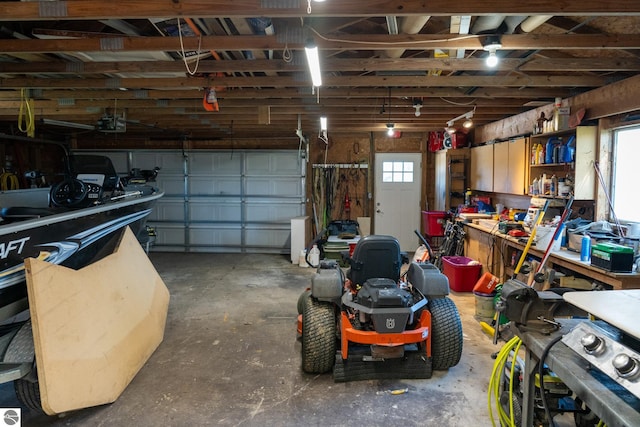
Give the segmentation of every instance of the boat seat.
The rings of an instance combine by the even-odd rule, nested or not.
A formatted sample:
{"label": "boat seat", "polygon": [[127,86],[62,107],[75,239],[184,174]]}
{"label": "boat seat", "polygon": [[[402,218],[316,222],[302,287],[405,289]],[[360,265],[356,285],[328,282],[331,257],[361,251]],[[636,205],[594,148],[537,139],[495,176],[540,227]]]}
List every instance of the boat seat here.
{"label": "boat seat", "polygon": [[0,210],[0,217],[4,220],[11,221],[31,219],[38,218],[55,214],[60,212],[60,210],[56,210],[49,208],[21,207],[5,207]]}

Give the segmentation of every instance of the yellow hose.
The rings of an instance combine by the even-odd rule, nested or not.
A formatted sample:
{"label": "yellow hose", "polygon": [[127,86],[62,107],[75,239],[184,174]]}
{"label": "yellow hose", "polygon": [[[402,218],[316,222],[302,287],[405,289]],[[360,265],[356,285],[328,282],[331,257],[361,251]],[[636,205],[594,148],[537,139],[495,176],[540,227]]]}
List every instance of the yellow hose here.
{"label": "yellow hose", "polygon": [[13,190],[19,189],[19,184],[18,177],[14,174],[10,172],[5,172],[0,175],[0,188],[2,191]]}
{"label": "yellow hose", "polygon": [[18,124],[18,128],[21,132],[25,132],[29,137],[35,137],[35,123],[34,112],[33,99],[27,97],[27,89],[23,88],[21,90],[21,101],[19,111]]}
{"label": "yellow hose", "polygon": [[[492,395],[495,399],[500,425],[505,426],[514,427],[515,423],[513,407],[513,385],[516,361],[516,357],[522,343],[521,339],[515,336],[501,348],[497,356],[493,367],[488,390],[488,408],[491,421],[493,426],[496,427],[492,405]],[[512,350],[514,353],[512,360],[511,374],[509,388],[510,410],[510,414],[506,413],[500,404],[501,380],[504,374],[504,370]]]}

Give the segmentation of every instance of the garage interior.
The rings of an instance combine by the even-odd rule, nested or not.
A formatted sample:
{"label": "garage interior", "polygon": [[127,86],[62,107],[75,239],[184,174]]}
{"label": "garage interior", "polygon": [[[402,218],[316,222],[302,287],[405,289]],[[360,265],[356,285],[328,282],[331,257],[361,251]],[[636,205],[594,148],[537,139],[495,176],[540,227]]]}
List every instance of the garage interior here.
{"label": "garage interior", "polygon": [[[636,301],[639,287],[637,215],[617,214],[615,207],[635,194],[621,192],[634,176],[618,176],[618,133],[640,127],[639,2],[472,2],[254,0],[239,2],[185,0],[155,1],[0,1],[0,130],[3,197],[18,189],[46,195],[61,182],[61,174],[39,174],[54,162],[45,145],[54,141],[76,155],[108,157],[116,174],[134,183],[145,173],[160,196],[148,214],[141,247],[170,293],[164,338],[112,403],[47,416],[26,406],[7,379],[0,387],[0,408],[20,408],[22,425],[160,425],[340,425],[362,423],[373,425],[640,425],[640,397],[634,367],[640,359],[633,321],[634,303],[614,308],[619,300]],[[305,260],[316,242],[324,259],[337,261],[366,235],[392,235],[410,259],[422,243],[414,229],[434,247],[436,264],[447,276],[462,330],[461,359],[448,369],[435,369],[430,379],[372,379],[334,383],[332,375],[303,372],[303,339],[297,331],[299,297],[318,273]],[[576,319],[589,319],[622,337],[629,365],[609,375],[597,362],[598,352],[583,357],[571,348]],[[533,243],[539,225],[555,216],[556,230],[572,219],[613,228],[614,238],[591,234],[588,260],[569,250]],[[520,390],[490,412],[487,404],[495,361],[514,336],[522,338]],[[504,287],[517,302],[527,295],[529,305],[505,310],[511,323],[500,325],[479,309],[488,299],[471,288],[489,274],[504,286],[513,279],[527,288]],[[579,297],[556,300],[543,292],[555,287],[578,288],[586,295],[604,291],[597,311]],[[540,394],[532,367],[544,358],[563,388]],[[474,260],[473,278],[454,279],[441,261],[445,254]],[[18,247],[15,221],[3,215],[2,260]],[[631,253],[632,262],[621,270],[593,255],[604,249]],[[357,232],[326,242],[313,240],[332,226],[358,223]],[[454,253],[444,253],[451,231],[445,227],[447,217],[464,231]],[[546,208],[525,226],[525,238],[499,232],[499,222],[509,227]],[[555,391],[571,400],[549,420],[547,398],[558,404]],[[321,82],[310,72],[308,56],[317,47]],[[500,419],[499,410],[514,413],[514,419]],[[570,374],[574,365],[589,378]],[[339,268],[350,279],[347,263]],[[579,309],[566,317],[563,308]]]}

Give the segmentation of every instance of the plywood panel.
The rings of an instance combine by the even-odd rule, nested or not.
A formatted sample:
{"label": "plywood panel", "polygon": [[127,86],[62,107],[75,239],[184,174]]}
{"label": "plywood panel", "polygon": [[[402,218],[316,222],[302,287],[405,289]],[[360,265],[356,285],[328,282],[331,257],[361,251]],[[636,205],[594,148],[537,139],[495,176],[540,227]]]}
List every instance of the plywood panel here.
{"label": "plywood panel", "polygon": [[25,260],[28,293],[32,322],[39,383],[43,410],[50,415],[112,402],[116,400],[163,339],[169,296],[168,290],[131,231],[127,228],[116,252],[97,262],[77,271],[35,259]]}

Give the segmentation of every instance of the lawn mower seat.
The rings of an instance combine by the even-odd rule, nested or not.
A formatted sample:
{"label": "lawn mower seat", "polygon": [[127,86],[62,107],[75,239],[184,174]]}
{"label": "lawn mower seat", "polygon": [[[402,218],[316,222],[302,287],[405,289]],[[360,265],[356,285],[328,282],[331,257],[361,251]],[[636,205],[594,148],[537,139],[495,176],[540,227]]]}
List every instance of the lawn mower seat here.
{"label": "lawn mower seat", "polygon": [[363,285],[368,279],[375,278],[383,278],[390,279],[396,282],[399,280],[402,263],[402,254],[399,243],[395,237],[383,235],[369,235],[359,240],[349,261],[350,267],[347,273],[347,277],[355,284]]}

